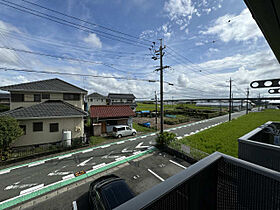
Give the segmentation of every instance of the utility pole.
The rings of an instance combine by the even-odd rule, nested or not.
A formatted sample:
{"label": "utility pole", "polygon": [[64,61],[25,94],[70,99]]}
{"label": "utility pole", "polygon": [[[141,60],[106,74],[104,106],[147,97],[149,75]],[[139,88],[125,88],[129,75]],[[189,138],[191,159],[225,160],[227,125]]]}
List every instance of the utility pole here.
{"label": "utility pole", "polygon": [[168,66],[163,66],[163,57],[165,53],[163,51],[166,47],[164,46],[163,48],[162,43],[162,39],[160,39],[160,47],[158,51],[155,52],[158,53],[159,53],[160,59],[160,68],[158,69],[156,69],[156,71],[160,71],[160,102],[160,131],[161,135],[163,132],[163,128],[164,122],[163,118],[164,114],[163,95],[163,69],[168,68],[170,67]]}
{"label": "utility pole", "polygon": [[157,112],[158,105],[157,100],[157,94],[155,90],[155,94],[156,108],[155,120],[156,126],[156,131],[158,128],[157,115],[158,110]]}
{"label": "utility pole", "polygon": [[258,111],[260,111],[261,102],[260,97],[260,92],[258,98],[259,98],[258,103],[259,101],[258,107]]}
{"label": "utility pole", "polygon": [[229,101],[229,121],[231,121],[231,100],[232,92],[231,94],[232,90],[232,82],[231,77],[229,83],[230,81],[230,91],[229,98],[230,96]]}
{"label": "utility pole", "polygon": [[247,93],[246,91],[247,95],[246,93],[247,97],[246,111],[246,114],[248,114],[248,107],[249,101],[248,103],[249,95],[249,88],[247,88]]}
{"label": "utility pole", "polygon": [[231,103],[231,110],[232,108],[231,112],[232,114],[234,110],[234,106],[232,105],[234,105],[233,100],[234,102],[233,98],[233,94],[232,92]]}
{"label": "utility pole", "polygon": [[[153,44],[149,50],[154,52],[155,55],[151,58],[154,60],[156,60],[159,58],[156,56],[159,56],[160,62],[160,68],[156,69],[156,71],[160,71],[160,106],[160,132],[162,135],[163,131],[163,126],[164,122],[163,118],[164,114],[163,95],[163,69],[167,68],[171,68],[168,66],[163,66],[163,57],[165,53],[163,51],[166,47],[165,45],[163,48],[162,43],[162,39],[158,39],[160,40],[160,45],[159,50],[154,50],[155,42],[153,42]],[[173,84],[169,83],[168,84],[173,86]]]}

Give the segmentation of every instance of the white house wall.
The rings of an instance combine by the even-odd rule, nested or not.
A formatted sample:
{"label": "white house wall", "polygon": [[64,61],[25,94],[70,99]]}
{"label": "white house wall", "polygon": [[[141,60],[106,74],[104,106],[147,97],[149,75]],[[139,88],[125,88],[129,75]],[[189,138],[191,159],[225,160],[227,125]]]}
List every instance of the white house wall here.
{"label": "white house wall", "polygon": [[[72,135],[72,138],[75,138],[82,137],[84,133],[84,125],[83,118],[81,117],[77,117],[75,118],[64,118],[52,119],[30,120],[19,120],[19,124],[22,125],[26,125],[26,135],[24,135],[20,137],[14,142],[13,146],[25,146],[37,144],[49,143],[56,142],[62,140],[62,131],[65,130],[70,130]],[[35,122],[43,122],[43,131],[35,132],[33,132],[33,123]],[[59,131],[57,132],[50,132],[50,123],[59,123]],[[79,128],[79,131],[76,130],[76,128]]]}

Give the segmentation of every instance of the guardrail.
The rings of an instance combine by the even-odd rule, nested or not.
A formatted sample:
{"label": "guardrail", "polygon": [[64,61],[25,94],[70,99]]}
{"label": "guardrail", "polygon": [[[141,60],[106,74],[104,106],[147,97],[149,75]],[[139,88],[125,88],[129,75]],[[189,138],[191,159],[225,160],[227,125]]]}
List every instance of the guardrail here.
{"label": "guardrail", "polygon": [[280,146],[274,145],[270,142],[273,142],[273,135],[272,135],[268,133],[263,133],[262,131],[266,128],[272,124],[275,124],[275,122],[268,122],[263,125],[259,127],[238,139],[238,156],[240,159],[248,161],[268,168],[278,171],[280,171]]}
{"label": "guardrail", "polygon": [[128,201],[115,209],[116,210],[144,209],[179,210],[184,209],[188,210],[215,209],[280,209],[280,173],[251,163],[225,155],[216,151],[215,153],[205,158],[200,161],[149,190]]}

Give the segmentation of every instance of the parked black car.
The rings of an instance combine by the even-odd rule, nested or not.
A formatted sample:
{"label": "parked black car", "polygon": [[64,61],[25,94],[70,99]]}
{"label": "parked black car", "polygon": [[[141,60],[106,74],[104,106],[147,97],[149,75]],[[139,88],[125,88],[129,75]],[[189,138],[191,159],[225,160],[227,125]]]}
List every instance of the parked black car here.
{"label": "parked black car", "polygon": [[92,209],[96,209],[109,210],[115,208],[125,202],[134,197],[134,194],[126,183],[124,179],[122,179],[117,176],[112,174],[113,175],[107,175],[99,178],[94,181],[90,184],[89,193],[89,200],[91,208]]}

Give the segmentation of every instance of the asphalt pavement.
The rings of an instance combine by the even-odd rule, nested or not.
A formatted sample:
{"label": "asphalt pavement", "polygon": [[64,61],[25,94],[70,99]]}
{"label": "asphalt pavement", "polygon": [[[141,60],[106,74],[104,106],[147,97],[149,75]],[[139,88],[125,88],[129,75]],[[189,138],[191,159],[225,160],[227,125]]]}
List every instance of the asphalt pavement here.
{"label": "asphalt pavement", "polygon": [[[114,174],[125,180],[128,185],[135,195],[137,195],[149,189],[165,180],[183,170],[189,166],[190,164],[181,159],[175,158],[165,153],[156,151],[152,153],[144,156],[142,158],[136,159],[128,162],[126,166],[112,172],[108,172],[108,174]],[[43,202],[31,206],[25,209],[30,210],[34,210],[41,209],[39,210],[51,209],[55,210],[72,209],[81,209],[85,210],[90,209],[89,202],[88,191],[91,181],[73,189],[67,191]]]}
{"label": "asphalt pavement", "polygon": [[[18,204],[19,203],[35,197],[41,194],[55,189],[78,180],[73,174],[80,171],[85,171],[88,175],[92,175],[126,162],[147,154],[154,151],[153,145],[155,142],[156,133],[151,133],[143,136],[132,137],[128,139],[118,140],[115,142],[109,144],[62,155],[29,163],[0,170],[0,209]],[[167,131],[173,132],[180,138],[191,135],[219,124],[228,121],[228,115],[227,115],[205,120],[204,120],[181,126],[175,128],[167,129]],[[232,118],[235,118],[245,114],[245,110],[237,113],[233,113]]]}

